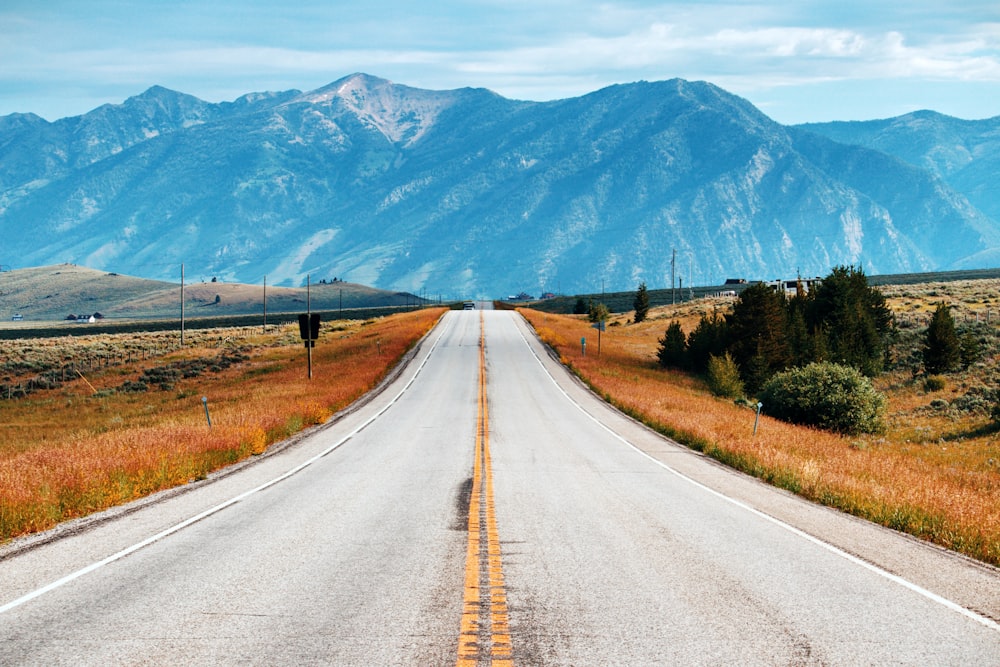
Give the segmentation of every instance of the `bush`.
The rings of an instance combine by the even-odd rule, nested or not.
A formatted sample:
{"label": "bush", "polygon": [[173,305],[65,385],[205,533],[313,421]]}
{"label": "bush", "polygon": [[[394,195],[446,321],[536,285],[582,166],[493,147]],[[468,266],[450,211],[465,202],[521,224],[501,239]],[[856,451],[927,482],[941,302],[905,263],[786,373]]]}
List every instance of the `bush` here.
{"label": "bush", "polygon": [[925,378],[923,384],[923,388],[926,393],[931,393],[943,390],[945,387],[945,380],[940,376],[932,375]]}
{"label": "bush", "polygon": [[1000,397],[1000,391],[983,386],[974,386],[969,388],[965,394],[954,399],[951,403],[951,407],[958,412],[970,414],[985,415],[993,413]]}
{"label": "bush", "polygon": [[591,303],[589,310],[589,320],[592,322],[603,322],[608,319],[610,312],[607,306],[602,303],[596,303],[598,304]]}
{"label": "bush", "polygon": [[727,351],[723,356],[709,355],[707,379],[710,390],[714,395],[727,398],[741,398],[744,393],[744,386],[740,377],[739,368]]}
{"label": "bush", "polygon": [[826,362],[820,362],[777,374],[765,384],[759,395],[765,413],[788,422],[813,426],[849,435],[882,432],[885,427],[886,398],[873,387],[871,381],[854,368]]}

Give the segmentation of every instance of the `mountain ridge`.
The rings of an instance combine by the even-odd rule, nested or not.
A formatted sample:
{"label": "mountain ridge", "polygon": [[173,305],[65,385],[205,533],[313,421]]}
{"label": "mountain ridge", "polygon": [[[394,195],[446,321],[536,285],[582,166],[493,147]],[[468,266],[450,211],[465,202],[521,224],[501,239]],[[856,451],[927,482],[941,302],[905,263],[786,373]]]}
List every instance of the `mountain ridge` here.
{"label": "mountain ridge", "polygon": [[824,274],[836,264],[856,264],[871,274],[962,268],[1000,255],[1000,227],[983,200],[973,204],[940,173],[887,151],[831,138],[824,127],[779,125],[747,101],[711,84],[678,80],[614,85],[579,97],[545,102],[509,100],[479,87],[427,92],[358,72],[310,92],[249,93],[235,101],[215,104],[155,86],[119,105],[106,105],[80,117],[53,122],[0,116],[0,228],[7,239],[0,262],[41,265],[68,261],[155,278],[171,277],[182,262],[228,280],[254,283],[264,275],[283,285],[301,285],[306,274],[347,276],[354,282],[417,293],[480,296],[549,291],[591,292],[603,281],[617,289],[669,284],[673,275],[698,284],[717,284],[732,276],[759,278]]}

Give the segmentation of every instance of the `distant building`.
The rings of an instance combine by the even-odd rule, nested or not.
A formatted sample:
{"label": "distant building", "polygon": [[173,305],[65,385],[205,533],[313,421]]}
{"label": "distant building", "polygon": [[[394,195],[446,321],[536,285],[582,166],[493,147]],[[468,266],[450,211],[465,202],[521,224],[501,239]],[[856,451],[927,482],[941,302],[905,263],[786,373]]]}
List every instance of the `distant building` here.
{"label": "distant building", "polygon": [[795,296],[798,292],[799,285],[806,294],[823,280],[818,277],[815,278],[800,278],[792,280],[776,280],[765,283],[770,287],[777,292],[783,293],[788,296]]}

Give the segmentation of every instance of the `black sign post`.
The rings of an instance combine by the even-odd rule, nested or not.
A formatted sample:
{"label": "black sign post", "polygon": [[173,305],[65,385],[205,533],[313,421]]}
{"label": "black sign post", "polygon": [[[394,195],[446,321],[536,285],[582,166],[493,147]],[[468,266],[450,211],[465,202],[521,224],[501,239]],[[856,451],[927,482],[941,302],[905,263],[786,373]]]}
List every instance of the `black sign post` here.
{"label": "black sign post", "polygon": [[601,336],[602,332],[606,330],[606,325],[604,319],[590,326],[598,330],[598,356],[600,356],[601,350]]}
{"label": "black sign post", "polygon": [[301,337],[307,350],[308,368],[308,378],[312,380],[312,350],[319,335],[320,323],[320,315],[317,313],[303,313],[298,316],[299,320],[300,337]]}

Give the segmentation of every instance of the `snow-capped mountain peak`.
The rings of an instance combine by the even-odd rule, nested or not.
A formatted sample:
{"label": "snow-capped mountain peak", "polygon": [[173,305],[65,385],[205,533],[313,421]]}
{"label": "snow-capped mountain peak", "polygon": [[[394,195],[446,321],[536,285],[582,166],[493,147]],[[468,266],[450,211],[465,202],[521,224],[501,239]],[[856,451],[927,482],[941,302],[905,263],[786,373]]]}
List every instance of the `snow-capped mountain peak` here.
{"label": "snow-capped mountain peak", "polygon": [[410,145],[420,139],[434,124],[440,112],[455,103],[456,95],[449,91],[430,91],[399,85],[387,80],[361,73],[357,73],[313,91],[305,93],[292,100],[288,104],[308,104],[333,108],[354,114],[362,122],[376,129],[394,144]]}

